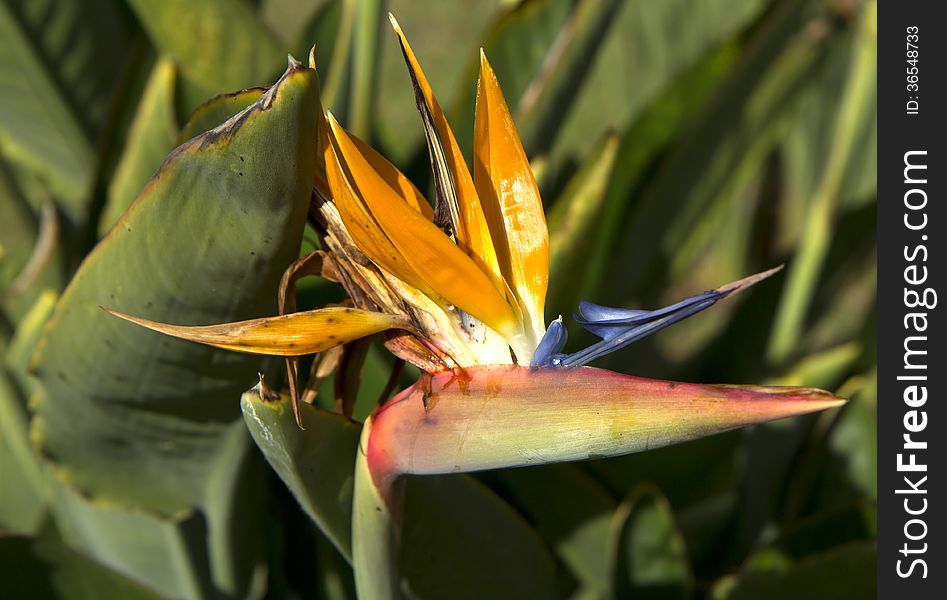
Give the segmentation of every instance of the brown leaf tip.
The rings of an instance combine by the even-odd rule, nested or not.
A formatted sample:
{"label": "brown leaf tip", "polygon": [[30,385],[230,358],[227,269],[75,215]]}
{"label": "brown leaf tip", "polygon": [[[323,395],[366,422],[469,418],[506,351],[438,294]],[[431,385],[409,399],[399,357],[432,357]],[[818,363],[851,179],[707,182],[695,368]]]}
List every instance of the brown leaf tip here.
{"label": "brown leaf tip", "polygon": [[271,389],[266,385],[264,376],[262,373],[258,373],[259,382],[254,387],[249,390],[249,392],[256,393],[263,402],[277,402],[280,398],[280,394]]}

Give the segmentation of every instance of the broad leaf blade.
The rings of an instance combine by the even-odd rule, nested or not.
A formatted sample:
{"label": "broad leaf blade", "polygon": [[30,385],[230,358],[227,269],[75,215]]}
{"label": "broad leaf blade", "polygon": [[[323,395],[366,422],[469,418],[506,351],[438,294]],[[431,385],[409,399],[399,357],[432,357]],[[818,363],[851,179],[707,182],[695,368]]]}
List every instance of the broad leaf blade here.
{"label": "broad leaf blade", "polygon": [[[209,543],[186,557],[198,571],[210,564],[214,586],[240,596],[250,570],[225,567],[228,559],[218,553],[253,553],[253,529],[227,516],[253,497],[227,505],[214,500],[210,489],[237,485],[243,453],[234,450],[247,442],[239,417],[238,398],[262,368],[258,359],[171,339],[114,318],[99,308],[103,305],[165,321],[196,324],[221,322],[276,313],[276,292],[283,269],[297,258],[316,165],[315,139],[319,88],[314,71],[294,66],[259,102],[222,126],[188,142],[172,154],[120,222],[84,262],[61,299],[36,356],[36,372],[42,387],[36,399],[32,438],[63,481],[95,502],[171,517],[202,508]],[[120,549],[132,532],[117,528],[111,541],[92,536],[83,541],[97,556],[112,555],[139,579],[160,582],[161,561],[143,561]],[[221,481],[222,468],[231,474]]]}
{"label": "broad leaf blade", "polygon": [[167,0],[159,3],[146,0],[130,0],[129,3],[157,48],[179,64],[189,80],[210,95],[264,83],[276,73],[274,67],[280,63],[282,47],[276,38],[251,9],[249,3],[238,0],[206,0],[199,2],[187,0]]}
{"label": "broad leaf blade", "polygon": [[94,141],[104,124],[111,94],[129,47],[129,36],[114,3],[108,0],[92,0],[80,3],[62,3],[55,0],[14,0],[0,5],[0,134],[7,156],[43,177],[72,220],[81,223],[87,209],[86,202],[95,167]]}
{"label": "broad leaf blade", "polygon": [[406,482],[405,523],[402,535],[400,566],[409,587],[418,597],[467,599],[492,598],[528,598],[545,599],[554,597],[554,565],[552,557],[539,536],[526,521],[490,490],[472,478],[460,475],[412,477]]}
{"label": "broad leaf blade", "polygon": [[150,177],[158,170],[167,154],[175,147],[178,134],[174,103],[176,68],[169,59],[161,59],[155,63],[128,131],[127,140],[109,186],[107,203],[99,223],[99,234],[103,235],[112,227],[131,204]]}
{"label": "broad leaf blade", "polygon": [[192,114],[180,132],[179,142],[182,143],[196,136],[216,127],[257,101],[266,90],[262,88],[249,88],[237,92],[221,94],[201,104]]}
{"label": "broad leaf blade", "polygon": [[681,535],[677,528],[668,501],[656,490],[644,486],[631,495],[621,506],[615,515],[611,559],[613,567],[613,597],[618,598],[630,597],[671,599],[688,597],[693,584],[686,549]]}
{"label": "broad leaf blade", "polygon": [[351,508],[355,458],[361,427],[343,416],[302,404],[300,410],[304,431],[296,425],[288,397],[282,397],[277,401],[262,400],[257,392],[244,393],[241,403],[245,420],[251,435],[270,464],[299,502],[302,508],[347,559],[351,560]]}
{"label": "broad leaf blade", "polygon": [[4,595],[13,598],[60,598],[66,600],[94,600],[100,598],[121,598],[129,600],[160,600],[161,596],[73,551],[56,541],[23,537],[2,537],[0,541],[0,578],[4,583]]}

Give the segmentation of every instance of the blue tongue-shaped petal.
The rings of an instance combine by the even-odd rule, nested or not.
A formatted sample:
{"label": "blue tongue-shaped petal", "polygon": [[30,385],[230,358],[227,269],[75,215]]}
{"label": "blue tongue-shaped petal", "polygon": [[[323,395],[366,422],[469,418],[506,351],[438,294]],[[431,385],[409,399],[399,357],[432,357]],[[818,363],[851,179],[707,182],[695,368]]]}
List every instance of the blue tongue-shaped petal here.
{"label": "blue tongue-shaped petal", "polygon": [[575,353],[567,355],[558,354],[546,356],[547,363],[556,366],[581,366],[626,346],[707,308],[720,299],[762,280],[780,270],[780,266],[683,300],[667,307],[651,311],[605,307],[588,302],[581,302],[576,320],[583,327],[603,340]]}
{"label": "blue tongue-shaped petal", "polygon": [[[673,314],[681,313],[691,307],[709,300],[712,303],[728,294],[717,290],[711,290],[663,308],[651,311],[645,310],[612,308],[594,304],[586,301],[580,302],[579,313],[574,316],[578,324],[588,331],[605,340],[611,340],[629,328],[638,325],[643,325]],[[669,321],[665,326],[670,324],[676,321]]]}

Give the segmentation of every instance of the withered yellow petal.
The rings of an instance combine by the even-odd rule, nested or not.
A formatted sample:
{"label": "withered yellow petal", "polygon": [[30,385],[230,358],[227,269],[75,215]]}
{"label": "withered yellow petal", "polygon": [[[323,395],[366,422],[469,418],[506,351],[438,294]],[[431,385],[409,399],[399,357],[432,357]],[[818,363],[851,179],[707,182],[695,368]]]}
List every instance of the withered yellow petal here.
{"label": "withered yellow petal", "polygon": [[462,153],[445,116],[426,78],[414,53],[396,20],[389,14],[390,21],[399,40],[412,81],[431,116],[449,168],[458,201],[459,220],[456,233],[457,243],[489,275],[495,286],[501,293],[505,293],[506,287],[502,280],[502,274],[490,232],[476,188]]}
{"label": "withered yellow petal", "polygon": [[342,127],[329,115],[330,137],[343,174],[350,178],[349,184],[371,216],[413,271],[425,281],[440,298],[468,313],[502,334],[511,334],[516,326],[516,318],[512,309],[485,273],[432,222],[408,205],[405,201],[372,166]]}
{"label": "withered yellow petal", "polygon": [[538,341],[544,332],[544,305],[548,282],[549,260],[548,232],[540,196],[531,168],[495,75],[481,50],[481,65],[476,104],[474,151],[474,181],[488,222],[503,274],[515,294],[529,329]]}
{"label": "withered yellow petal", "polygon": [[411,324],[401,317],[346,307],[328,307],[319,309],[279,316],[209,326],[183,326],[160,323],[106,309],[111,314],[152,330],[175,337],[229,350],[247,353],[280,356],[299,356],[321,352],[339,345],[389,329],[412,329]]}

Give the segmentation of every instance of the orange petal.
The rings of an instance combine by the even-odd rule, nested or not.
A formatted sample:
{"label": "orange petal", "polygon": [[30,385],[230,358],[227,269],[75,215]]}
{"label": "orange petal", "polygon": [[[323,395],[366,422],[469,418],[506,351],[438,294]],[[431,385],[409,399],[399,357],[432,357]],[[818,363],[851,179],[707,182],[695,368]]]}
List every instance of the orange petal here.
{"label": "orange petal", "polygon": [[341,173],[348,177],[351,188],[380,229],[411,269],[445,301],[463,310],[502,334],[512,334],[516,327],[516,317],[504,298],[493,285],[488,276],[435,225],[409,205],[372,166],[346,132],[330,114],[329,119],[331,141],[342,168]]}
{"label": "orange petal", "polygon": [[432,297],[438,296],[404,258],[378,224],[364,203],[361,196],[354,188],[333,145],[327,142],[325,154],[328,182],[334,202],[349,234],[359,249],[380,267],[415,288]]}
{"label": "orange petal", "polygon": [[548,232],[540,195],[531,169],[495,75],[481,50],[481,67],[477,94],[474,151],[474,181],[485,212],[504,276],[512,288],[528,322],[527,328],[538,341],[544,332],[544,304],[548,284],[549,256]]}
{"label": "orange petal", "polygon": [[429,203],[412,182],[404,175],[397,168],[365,142],[356,136],[349,134],[349,138],[368,163],[385,181],[391,189],[395,190],[405,202],[423,215],[429,220],[433,220],[433,211]]}
{"label": "orange petal", "polygon": [[321,309],[225,324],[204,326],[179,326],[160,323],[106,309],[111,314],[139,325],[167,335],[229,350],[247,353],[280,356],[299,356],[321,352],[336,346],[389,329],[414,329],[405,319],[386,314],[345,307],[327,307]]}
{"label": "orange petal", "polygon": [[482,269],[490,275],[495,287],[502,293],[506,292],[496,252],[478,194],[465,160],[444,114],[406,38],[394,17],[389,14],[389,18],[400,43],[409,72],[419,94],[431,116],[450,171],[458,202],[459,220],[456,233],[458,245],[480,265]]}

